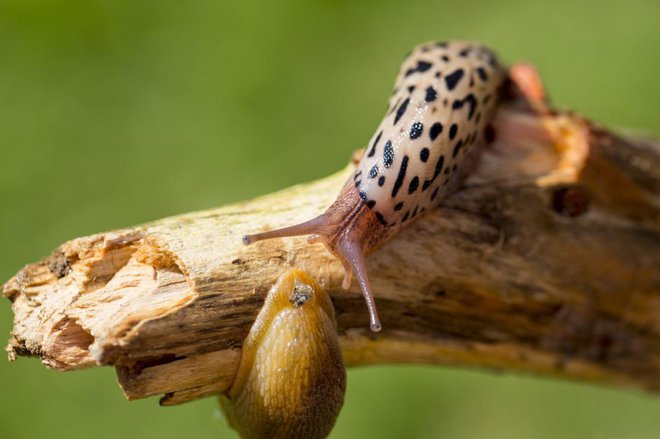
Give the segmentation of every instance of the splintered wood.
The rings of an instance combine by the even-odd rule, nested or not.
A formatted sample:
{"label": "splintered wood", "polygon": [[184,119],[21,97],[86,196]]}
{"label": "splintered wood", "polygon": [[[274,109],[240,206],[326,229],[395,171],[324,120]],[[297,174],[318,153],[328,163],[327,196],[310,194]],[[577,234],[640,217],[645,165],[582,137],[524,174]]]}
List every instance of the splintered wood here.
{"label": "splintered wood", "polygon": [[518,126],[541,124],[561,134],[563,142],[534,141],[516,142],[506,131],[508,124],[500,122],[501,138],[484,152],[479,170],[442,207],[426,214],[368,257],[368,268],[385,330],[378,334],[369,333],[366,310],[357,284],[342,291],[343,267],[319,244],[309,244],[304,237],[272,240],[245,247],[241,235],[292,224],[314,217],[331,204],[351,170],[243,203],[169,218],[144,225],[76,239],[59,246],[48,259],[26,266],[4,285],[4,295],[13,303],[14,327],[8,350],[10,355],[37,355],[47,366],[64,371],[106,364],[116,367],[120,384],[129,400],[163,394],[161,404],[177,404],[224,391],[231,384],[240,354],[240,347],[272,282],[285,270],[294,267],[306,270],[329,290],[336,308],[341,344],[348,366],[384,363],[424,363],[504,369],[657,391],[660,387],[660,146],[654,143],[626,139],[596,128],[576,116],[499,115],[518,118]]}

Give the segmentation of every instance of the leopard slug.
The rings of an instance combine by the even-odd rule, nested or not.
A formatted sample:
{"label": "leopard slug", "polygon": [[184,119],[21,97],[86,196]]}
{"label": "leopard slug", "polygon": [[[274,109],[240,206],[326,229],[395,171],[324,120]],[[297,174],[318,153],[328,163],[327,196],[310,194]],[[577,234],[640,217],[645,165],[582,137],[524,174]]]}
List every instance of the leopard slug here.
{"label": "leopard slug", "polygon": [[381,326],[365,266],[365,256],[423,213],[436,206],[448,195],[455,191],[477,162],[479,146],[492,134],[489,127],[497,107],[499,91],[506,77],[506,70],[501,68],[493,51],[475,42],[451,41],[443,43],[428,43],[418,46],[405,58],[398,74],[386,114],[367,145],[355,171],[332,205],[320,216],[297,225],[245,236],[242,242],[249,244],[265,239],[299,235],[314,235],[311,242],[322,242],[342,263],[345,269],[343,287],[348,288],[354,273],[367,303],[372,331],[379,331]]}

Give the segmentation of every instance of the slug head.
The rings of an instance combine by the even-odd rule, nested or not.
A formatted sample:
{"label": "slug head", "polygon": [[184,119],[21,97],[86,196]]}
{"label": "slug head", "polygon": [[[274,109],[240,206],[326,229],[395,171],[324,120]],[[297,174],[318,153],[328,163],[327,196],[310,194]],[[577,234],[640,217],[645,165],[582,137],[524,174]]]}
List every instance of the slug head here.
{"label": "slug head", "polygon": [[368,308],[371,330],[377,332],[382,329],[369,280],[366,272],[365,255],[374,247],[385,239],[388,232],[362,200],[354,186],[350,182],[345,185],[337,199],[324,213],[308,221],[295,225],[243,237],[243,243],[247,245],[266,239],[304,235],[313,235],[308,241],[324,243],[327,249],[341,261],[345,270],[345,276],[342,285],[345,289],[350,287],[352,274],[354,274],[359,284]]}

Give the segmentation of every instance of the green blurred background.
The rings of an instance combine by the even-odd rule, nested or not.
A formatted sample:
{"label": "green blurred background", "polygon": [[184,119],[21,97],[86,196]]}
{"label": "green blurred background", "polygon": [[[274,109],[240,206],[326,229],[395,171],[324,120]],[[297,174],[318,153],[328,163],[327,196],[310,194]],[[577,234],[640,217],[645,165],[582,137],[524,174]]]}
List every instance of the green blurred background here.
{"label": "green blurred background", "polygon": [[[66,239],[244,199],[326,175],[344,166],[352,150],[364,145],[381,117],[400,60],[411,47],[426,40],[461,38],[480,40],[497,49],[504,61],[529,60],[539,67],[556,104],[582,112],[607,125],[631,127],[657,136],[660,96],[660,2],[655,0],[595,1],[394,1],[190,1],[0,0],[0,197],[4,209],[0,218],[0,281],[6,280],[25,263],[38,260]],[[338,438],[660,438],[660,398],[578,384],[443,368],[396,366],[351,370],[346,404],[332,436]],[[209,399],[174,408],[159,408],[156,399],[126,403],[109,367],[64,374],[47,370],[33,358],[9,364],[0,359],[0,438],[234,437]],[[0,330],[8,336],[13,318],[7,300],[0,307]]]}

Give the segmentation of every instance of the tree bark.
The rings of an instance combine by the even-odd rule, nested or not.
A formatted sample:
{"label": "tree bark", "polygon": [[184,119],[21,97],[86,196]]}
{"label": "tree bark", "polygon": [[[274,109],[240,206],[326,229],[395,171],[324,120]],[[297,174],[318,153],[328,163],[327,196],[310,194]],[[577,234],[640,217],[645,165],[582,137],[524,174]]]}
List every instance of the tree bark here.
{"label": "tree bark", "polygon": [[[276,239],[245,247],[240,241],[243,234],[293,224],[320,214],[335,198],[352,167],[326,178],[242,203],[160,220],[148,224],[76,239],[59,246],[47,259],[26,266],[4,285],[4,295],[13,302],[14,326],[8,349],[9,355],[38,355],[47,366],[63,371],[98,365],[114,365],[122,388],[129,400],[164,394],[161,403],[169,406],[224,391],[231,384],[240,354],[240,347],[273,281],[291,266],[306,270],[329,290],[336,309],[340,341],[347,366],[383,363],[426,363],[502,369],[658,391],[660,380],[660,144],[612,134],[574,116],[561,114],[553,116],[519,116],[522,124],[544,124],[563,133],[564,142],[498,140],[484,151],[478,170],[441,207],[425,214],[368,257],[368,268],[384,328],[378,335],[369,331],[365,305],[355,281],[349,290],[341,290],[343,267],[321,244],[310,244],[303,238]],[[587,142],[576,142],[570,137],[585,128]]]}

